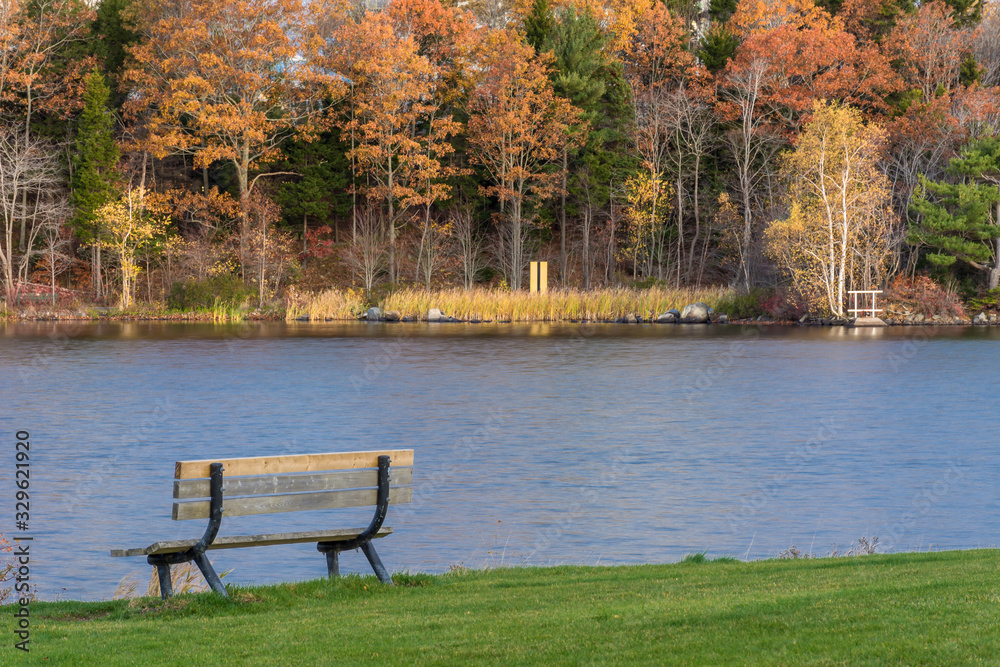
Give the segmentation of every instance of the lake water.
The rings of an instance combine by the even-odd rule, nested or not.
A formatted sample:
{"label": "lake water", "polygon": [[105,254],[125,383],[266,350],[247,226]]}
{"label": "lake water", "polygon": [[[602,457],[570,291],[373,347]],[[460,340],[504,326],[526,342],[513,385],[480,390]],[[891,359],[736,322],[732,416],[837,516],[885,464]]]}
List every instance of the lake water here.
{"label": "lake water", "polygon": [[[10,536],[14,528],[13,480],[15,433],[30,431],[32,574],[40,598],[107,599],[127,573],[144,582],[150,571],[143,558],[110,558],[108,550],[202,535],[203,522],[170,520],[172,464],[181,459],[413,447],[416,461],[414,503],[389,508],[394,535],[375,544],[390,570],[441,572],[455,565],[675,562],[693,551],[747,558],[771,557],[790,547],[820,555],[848,548],[860,538],[878,536],[882,551],[969,548],[1000,544],[1000,446],[996,413],[1000,394],[1000,331],[990,328],[882,329],[711,326],[286,323],[233,325],[134,323],[0,324],[0,471],[4,500],[0,528]],[[213,552],[217,569],[232,569],[227,582],[270,582],[323,576],[326,564],[313,544]],[[232,518],[223,522],[222,534],[366,525],[367,511]],[[340,558],[344,571],[369,572],[363,554],[350,552]]]}

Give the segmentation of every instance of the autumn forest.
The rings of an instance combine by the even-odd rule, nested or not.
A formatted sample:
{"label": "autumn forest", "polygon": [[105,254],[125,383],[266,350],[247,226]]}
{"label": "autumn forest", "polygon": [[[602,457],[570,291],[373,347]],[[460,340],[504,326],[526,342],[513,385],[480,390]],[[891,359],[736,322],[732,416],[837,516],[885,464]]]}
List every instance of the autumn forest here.
{"label": "autumn forest", "polygon": [[0,0],[0,279],[8,306],[30,299],[136,308],[153,302],[180,309],[241,300],[266,313],[290,295],[352,289],[368,300],[396,289],[525,290],[529,260],[548,260],[550,288],[577,289],[721,286],[783,302],[789,311],[844,315],[849,290],[928,285],[944,295],[996,307],[1000,291],[1000,3],[971,0],[711,0],[470,0],[391,0],[385,5],[343,0]]}

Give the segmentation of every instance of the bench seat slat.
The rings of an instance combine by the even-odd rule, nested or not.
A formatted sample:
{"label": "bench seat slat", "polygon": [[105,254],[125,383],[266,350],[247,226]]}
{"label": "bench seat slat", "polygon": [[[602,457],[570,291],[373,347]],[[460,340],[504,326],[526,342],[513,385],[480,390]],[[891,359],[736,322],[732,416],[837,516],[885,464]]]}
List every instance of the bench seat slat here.
{"label": "bench seat slat", "polygon": [[[372,488],[310,493],[269,495],[227,499],[223,499],[223,517],[298,511],[367,506],[376,504],[377,490]],[[174,503],[173,507],[172,518],[176,520],[201,519],[208,518],[210,509],[210,501],[198,501]],[[392,487],[389,493],[390,504],[409,503],[412,499],[412,487]]]}
{"label": "bench seat slat", "polygon": [[251,457],[228,459],[210,459],[195,461],[180,461],[175,463],[175,479],[206,478],[210,476],[209,466],[217,461],[222,463],[226,477],[305,472],[318,472],[344,469],[377,468],[379,455],[390,455],[392,466],[413,466],[413,449],[407,450],[390,450],[355,452],[342,452],[296,455]]}
{"label": "bench seat slat", "polygon": [[[208,550],[286,544],[349,540],[357,537],[364,529],[337,529],[317,531],[252,535],[218,537],[208,548]],[[138,556],[179,552],[194,546],[198,540],[192,539],[156,542],[144,548],[120,549],[111,550],[111,556],[118,557]],[[383,526],[374,537],[383,537],[393,532],[392,528]]]}
{"label": "bench seat slat", "polygon": [[[238,478],[224,477],[224,497],[281,493],[290,493],[371,487],[377,486],[377,470],[348,470],[335,472],[298,475],[272,475]],[[189,499],[206,498],[210,496],[209,480],[205,479],[174,480],[174,499]],[[412,483],[412,467],[393,467],[390,472],[390,485],[403,485]]]}

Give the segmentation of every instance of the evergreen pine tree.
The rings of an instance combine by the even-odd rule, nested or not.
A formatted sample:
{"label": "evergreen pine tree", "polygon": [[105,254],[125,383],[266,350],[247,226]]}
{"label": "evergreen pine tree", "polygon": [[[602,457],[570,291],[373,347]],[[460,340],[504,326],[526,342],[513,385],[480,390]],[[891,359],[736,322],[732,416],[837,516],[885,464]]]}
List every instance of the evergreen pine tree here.
{"label": "evergreen pine tree", "polygon": [[[139,33],[134,30],[128,17],[134,0],[101,0],[97,8],[92,30],[95,38],[92,42],[92,51],[103,64],[103,71],[109,78],[113,88],[118,89],[118,80],[127,57],[127,48],[139,41]],[[115,95],[114,106],[119,107],[124,101],[124,96]]]}
{"label": "evergreen pine tree", "polygon": [[713,23],[724,23],[730,18],[737,8],[738,0],[710,0],[709,15]]}
{"label": "evergreen pine tree", "polygon": [[114,171],[120,157],[119,149],[113,135],[113,117],[108,105],[110,93],[103,76],[94,69],[85,80],[84,107],[78,121],[71,184],[71,201],[75,209],[71,224],[77,236],[85,243],[91,243],[97,236],[96,211],[114,197]]}
{"label": "evergreen pine tree", "polygon": [[984,0],[942,0],[945,4],[952,8],[954,12],[954,18],[958,27],[970,27],[976,25],[982,20]]}
{"label": "evergreen pine tree", "polygon": [[535,48],[536,54],[546,51],[550,48],[548,44],[549,38],[555,26],[555,21],[553,17],[550,5],[548,0],[534,0],[531,11],[524,19],[524,24],[526,41]]}
{"label": "evergreen pine tree", "polygon": [[340,140],[338,130],[321,133],[315,141],[289,141],[284,148],[285,160],[276,167],[282,171],[291,171],[301,175],[280,184],[275,201],[281,206],[283,216],[287,225],[305,230],[316,225],[336,225],[336,218],[345,218],[350,214],[351,198],[349,191],[351,180],[350,164],[346,156],[349,146]]}
{"label": "evergreen pine tree", "polygon": [[552,74],[554,89],[581,111],[581,122],[570,130],[580,134],[587,127],[587,137],[578,136],[575,149],[567,150],[564,156],[564,175],[575,174],[572,180],[566,179],[563,185],[567,193],[561,196],[558,214],[560,231],[561,263],[560,280],[566,280],[567,194],[574,200],[587,199],[598,207],[608,200],[610,182],[614,181],[616,172],[627,169],[632,160],[625,148],[627,140],[625,129],[631,114],[628,91],[620,62],[612,62],[605,54],[606,38],[597,20],[589,10],[578,13],[571,7],[560,13],[557,21],[549,32],[548,46],[555,57],[555,67]]}
{"label": "evergreen pine tree", "polygon": [[596,20],[589,11],[578,15],[572,7],[562,14],[561,19],[550,32],[550,42],[556,61],[556,71],[553,82],[556,92],[567,99],[586,114],[593,116],[605,91],[605,84],[602,77],[607,66],[606,59],[602,51],[606,40]]}
{"label": "evergreen pine tree", "polygon": [[714,74],[723,69],[728,61],[735,53],[739,45],[739,38],[720,23],[716,23],[709,30],[701,42],[698,55],[707,69]]}
{"label": "evergreen pine tree", "polygon": [[959,157],[951,160],[948,170],[952,182],[927,180],[922,174],[910,208],[918,217],[911,226],[907,242],[929,248],[926,258],[933,265],[944,268],[953,267],[959,260],[977,270],[988,272],[988,289],[995,289],[1000,283],[1000,137],[986,137],[967,146]]}

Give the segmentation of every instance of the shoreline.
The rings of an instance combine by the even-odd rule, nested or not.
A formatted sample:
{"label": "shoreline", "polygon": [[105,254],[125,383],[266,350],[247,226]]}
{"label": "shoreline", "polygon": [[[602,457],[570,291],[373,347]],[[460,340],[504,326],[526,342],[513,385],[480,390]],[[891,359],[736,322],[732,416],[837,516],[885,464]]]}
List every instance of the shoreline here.
{"label": "shoreline", "polygon": [[[681,324],[728,326],[806,326],[813,327],[836,326],[855,328],[854,319],[832,318],[804,318],[797,320],[781,320],[761,318],[731,319],[723,314],[709,322],[661,321],[653,318],[631,315],[614,319],[484,319],[470,318],[466,319],[444,316],[436,320],[420,317],[381,318],[370,320],[365,316],[346,318],[312,318],[308,316],[290,317],[274,315],[249,314],[238,318],[220,317],[211,313],[173,313],[165,315],[117,314],[93,314],[81,312],[56,311],[39,314],[29,313],[13,313],[1,318],[0,323],[58,322],[161,322],[231,324],[241,322],[327,323],[332,322],[378,323],[387,325],[420,323],[441,324],[588,324],[660,325],[665,326]],[[983,319],[939,316],[914,318],[893,317],[881,318],[885,326],[896,327],[991,327],[1000,326],[1000,320],[993,317]]]}

